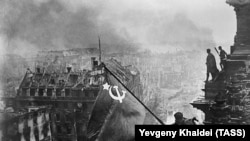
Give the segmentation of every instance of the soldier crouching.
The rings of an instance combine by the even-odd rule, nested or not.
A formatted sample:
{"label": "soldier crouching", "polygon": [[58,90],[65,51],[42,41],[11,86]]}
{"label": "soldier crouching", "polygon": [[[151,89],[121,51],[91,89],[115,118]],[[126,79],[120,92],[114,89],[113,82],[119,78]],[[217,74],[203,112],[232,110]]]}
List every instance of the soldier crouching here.
{"label": "soldier crouching", "polygon": [[175,119],[175,123],[172,125],[199,125],[199,122],[195,117],[191,119],[188,119],[182,116],[184,115],[180,112],[178,112],[174,114]]}

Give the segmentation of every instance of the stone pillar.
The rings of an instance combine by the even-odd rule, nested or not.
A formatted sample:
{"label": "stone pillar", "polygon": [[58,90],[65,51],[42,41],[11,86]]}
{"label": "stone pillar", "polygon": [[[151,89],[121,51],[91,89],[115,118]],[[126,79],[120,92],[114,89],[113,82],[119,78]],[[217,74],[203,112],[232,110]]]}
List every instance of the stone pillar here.
{"label": "stone pillar", "polygon": [[232,6],[233,6],[236,13],[237,23],[237,30],[235,38],[235,43],[234,45],[236,49],[245,48],[249,48],[250,50],[250,0],[227,0],[227,3]]}
{"label": "stone pillar", "polygon": [[226,73],[226,79],[229,80],[231,75],[233,75],[237,72],[238,72],[240,68],[244,68],[248,69],[250,66],[249,67],[250,57],[250,0],[226,0],[227,4],[233,6],[236,14],[237,22],[237,31],[236,33],[234,46],[231,46],[231,53],[229,58],[226,63],[226,68],[227,66]]}
{"label": "stone pillar", "polygon": [[248,5],[239,6],[235,6],[235,8],[237,19],[237,30],[235,40],[235,46],[244,47],[249,47],[250,49],[250,4],[246,4]]}

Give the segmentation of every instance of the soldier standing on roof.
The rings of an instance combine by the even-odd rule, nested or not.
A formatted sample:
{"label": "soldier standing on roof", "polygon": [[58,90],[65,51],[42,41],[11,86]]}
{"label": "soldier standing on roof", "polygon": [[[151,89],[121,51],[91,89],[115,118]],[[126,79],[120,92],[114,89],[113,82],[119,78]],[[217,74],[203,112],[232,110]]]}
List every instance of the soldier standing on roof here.
{"label": "soldier standing on roof", "polygon": [[209,78],[209,77],[210,72],[212,77],[212,81],[214,80],[218,72],[217,66],[216,65],[216,61],[214,55],[212,54],[210,49],[207,49],[208,56],[207,57],[206,61],[207,69],[207,73],[206,82],[207,82]]}
{"label": "soldier standing on roof", "polygon": [[219,57],[220,56],[221,61],[220,64],[222,71],[226,70],[225,69],[225,66],[227,57],[227,53],[223,50],[221,46],[218,47],[220,51]]}

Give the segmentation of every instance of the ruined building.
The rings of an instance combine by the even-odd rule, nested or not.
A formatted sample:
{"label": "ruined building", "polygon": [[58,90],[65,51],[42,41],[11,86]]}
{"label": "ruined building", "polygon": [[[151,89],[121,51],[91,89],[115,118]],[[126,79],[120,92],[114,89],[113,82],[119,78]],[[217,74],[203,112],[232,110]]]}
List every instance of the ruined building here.
{"label": "ruined building", "polygon": [[[34,70],[28,69],[20,85],[15,97],[2,97],[2,99],[6,105],[5,112],[0,114],[0,141],[14,141],[19,140],[26,141],[30,140],[31,141],[69,141],[86,140],[87,137],[86,132],[87,124],[95,101],[104,82],[106,74],[103,67],[100,62],[96,61],[95,57],[91,57],[91,69],[84,69],[80,71],[73,71],[72,67],[67,66],[66,69],[58,72],[45,71],[48,69],[42,69],[38,67]],[[122,66],[117,60],[112,59],[107,61],[111,71],[119,77],[123,83],[133,86],[139,85],[139,73],[133,71],[129,68]],[[136,93],[140,95],[141,91],[139,88]]]}
{"label": "ruined building", "polygon": [[250,31],[250,0],[244,0],[242,1],[238,0],[227,0],[227,4],[234,7],[236,13],[237,21],[237,30],[234,43],[231,47],[231,51],[226,63],[226,67],[225,71],[218,74],[218,78],[212,82],[207,82],[203,90],[205,93],[205,97],[195,101],[191,104],[196,108],[202,110],[205,114],[205,123],[210,124],[250,124],[249,117],[250,107],[250,94],[249,96],[250,88]]}

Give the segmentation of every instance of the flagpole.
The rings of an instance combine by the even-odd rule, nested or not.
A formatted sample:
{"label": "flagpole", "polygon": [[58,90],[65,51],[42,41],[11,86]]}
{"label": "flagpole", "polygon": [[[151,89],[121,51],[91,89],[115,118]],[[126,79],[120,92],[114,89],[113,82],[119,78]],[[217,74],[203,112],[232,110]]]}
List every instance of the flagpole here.
{"label": "flagpole", "polygon": [[130,93],[131,93],[131,94],[139,103],[143,105],[144,108],[154,116],[154,119],[155,117],[157,121],[163,125],[165,125],[164,122],[155,115],[142,101],[134,95],[132,91],[131,91],[121,82],[119,78],[118,78],[108,69],[104,63],[102,63],[105,69],[116,79],[117,79],[118,82],[121,83],[122,86]]}

